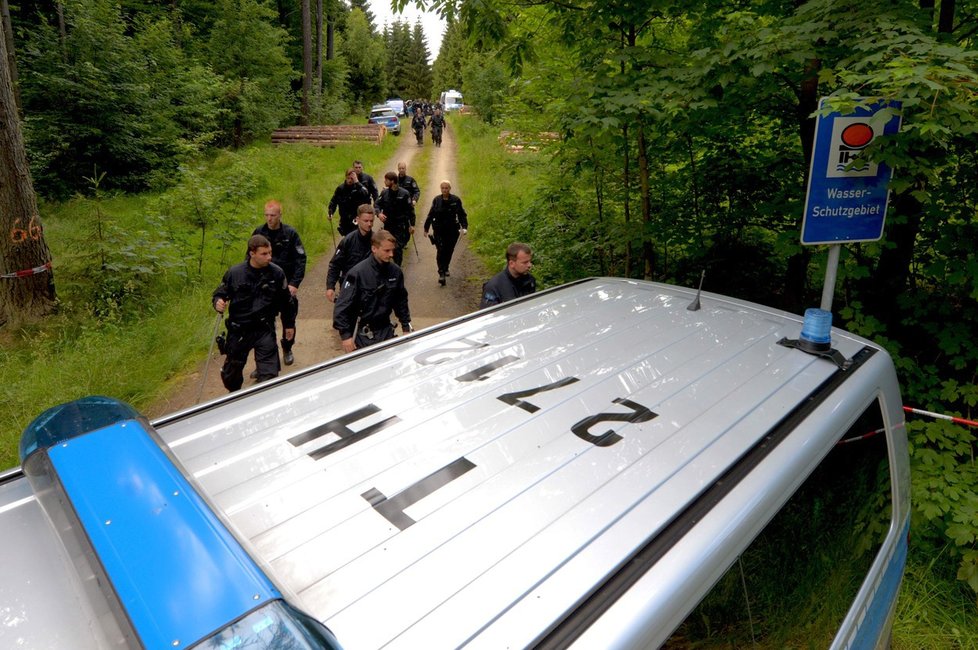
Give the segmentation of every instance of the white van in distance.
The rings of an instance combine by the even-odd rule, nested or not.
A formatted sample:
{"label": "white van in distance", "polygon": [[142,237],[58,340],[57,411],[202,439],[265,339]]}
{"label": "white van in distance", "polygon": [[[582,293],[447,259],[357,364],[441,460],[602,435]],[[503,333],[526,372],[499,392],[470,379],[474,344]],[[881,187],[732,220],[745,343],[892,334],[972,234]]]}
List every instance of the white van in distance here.
{"label": "white van in distance", "polygon": [[296,648],[614,648],[763,647],[886,648],[906,556],[909,527],[909,468],[902,405],[893,363],[883,347],[835,328],[824,348],[805,344],[801,316],[726,297],[657,283],[598,277],[554,288],[395,339],[148,423],[114,399],[89,398],[50,409],[28,427],[21,444],[21,468],[0,475],[0,541],[10,561],[0,564],[0,606],[17,625],[0,626],[0,647],[95,649],[109,647],[264,647],[286,633]]}
{"label": "white van in distance", "polygon": [[459,110],[464,106],[462,94],[455,90],[448,90],[441,93],[439,101],[444,108],[445,112],[449,112]]}

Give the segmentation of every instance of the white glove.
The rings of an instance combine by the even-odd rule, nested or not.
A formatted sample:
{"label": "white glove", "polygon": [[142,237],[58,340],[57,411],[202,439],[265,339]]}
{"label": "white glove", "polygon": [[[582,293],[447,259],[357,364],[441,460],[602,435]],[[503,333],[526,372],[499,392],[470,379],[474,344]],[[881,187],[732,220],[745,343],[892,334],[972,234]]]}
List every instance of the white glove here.
{"label": "white glove", "polygon": [[467,233],[467,229],[464,228],[460,230],[461,235],[466,235]]}

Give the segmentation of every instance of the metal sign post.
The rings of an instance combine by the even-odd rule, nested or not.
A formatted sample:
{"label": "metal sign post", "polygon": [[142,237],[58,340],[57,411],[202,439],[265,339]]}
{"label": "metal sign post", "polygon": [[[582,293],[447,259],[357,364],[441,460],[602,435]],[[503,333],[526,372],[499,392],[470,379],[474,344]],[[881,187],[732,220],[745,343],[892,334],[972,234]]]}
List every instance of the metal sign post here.
{"label": "metal sign post", "polygon": [[[882,236],[892,170],[886,163],[875,163],[862,154],[879,136],[897,134],[901,125],[900,102],[879,102],[845,115],[835,112],[818,115],[800,242],[805,245],[830,244],[822,297],[822,308],[830,312],[837,275],[841,244],[879,240]],[[827,100],[822,98],[819,109],[824,109]]]}
{"label": "metal sign post", "polygon": [[841,244],[833,244],[829,248],[821,301],[820,308],[831,313],[835,285],[836,285],[838,267],[841,249]]}

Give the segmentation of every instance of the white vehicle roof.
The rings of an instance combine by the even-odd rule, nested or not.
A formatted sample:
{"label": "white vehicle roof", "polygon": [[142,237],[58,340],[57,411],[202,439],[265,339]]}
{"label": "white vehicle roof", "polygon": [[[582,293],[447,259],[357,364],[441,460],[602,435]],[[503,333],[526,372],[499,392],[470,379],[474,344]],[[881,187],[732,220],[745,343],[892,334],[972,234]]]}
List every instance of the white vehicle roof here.
{"label": "white vehicle roof", "polygon": [[[346,648],[526,647],[565,633],[579,617],[595,617],[594,599],[609,598],[603,588],[628,589],[629,561],[655,550],[647,568],[687,576],[716,569],[709,560],[691,564],[677,540],[697,537],[697,518],[678,534],[674,525],[703,504],[697,500],[800,408],[840,412],[847,393],[834,388],[854,377],[865,394],[889,358],[870,342],[833,329],[833,347],[856,364],[845,374],[833,362],[778,344],[799,337],[801,317],[704,292],[700,311],[687,310],[696,292],[655,283],[603,278],[584,281],[485,310],[154,422],[161,438],[277,584],[331,629]],[[47,534],[23,539],[14,531],[37,526],[35,503],[14,484],[0,486],[0,516],[6,553],[44,552]],[[768,462],[788,465],[826,432],[803,417]],[[748,520],[759,499],[746,494],[722,506],[722,523],[703,545]],[[689,605],[670,589],[691,589],[678,578],[662,587],[661,624],[675,626]],[[45,593],[47,611],[66,611],[55,604],[76,594],[56,572]],[[8,564],[0,573],[0,595],[20,572]],[[0,645],[10,645],[12,624],[0,629]],[[814,393],[824,393],[825,405],[810,405]]]}

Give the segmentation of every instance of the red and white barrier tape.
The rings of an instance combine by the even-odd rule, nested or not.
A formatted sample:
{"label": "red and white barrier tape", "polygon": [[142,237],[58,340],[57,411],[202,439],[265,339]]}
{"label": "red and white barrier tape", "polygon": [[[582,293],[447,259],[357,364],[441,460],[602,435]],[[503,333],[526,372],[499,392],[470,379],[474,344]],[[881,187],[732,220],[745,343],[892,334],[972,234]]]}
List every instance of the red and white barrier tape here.
{"label": "red and white barrier tape", "polygon": [[947,420],[959,424],[971,427],[978,427],[978,422],[962,418],[928,411],[907,406],[903,406],[903,410],[908,413],[925,416],[937,419]]}
{"label": "red and white barrier tape", "polygon": [[[954,416],[932,412],[907,406],[902,406],[903,410],[908,413],[930,417],[936,419],[946,420],[954,423],[971,427],[978,427],[978,422]],[[835,444],[839,445],[864,440],[870,438],[883,432],[885,428],[880,428],[862,435],[843,439]]]}
{"label": "red and white barrier tape", "polygon": [[52,262],[48,262],[40,266],[34,267],[30,269],[14,272],[12,273],[0,274],[0,279],[7,279],[27,277],[45,272],[50,271],[52,267]]}
{"label": "red and white barrier tape", "polygon": [[885,431],[885,428],[880,428],[873,431],[869,432],[865,434],[849,438],[845,438],[838,441],[836,444],[839,445],[855,442],[867,439],[875,436]]}

